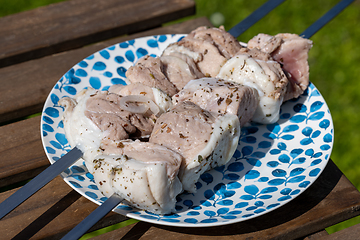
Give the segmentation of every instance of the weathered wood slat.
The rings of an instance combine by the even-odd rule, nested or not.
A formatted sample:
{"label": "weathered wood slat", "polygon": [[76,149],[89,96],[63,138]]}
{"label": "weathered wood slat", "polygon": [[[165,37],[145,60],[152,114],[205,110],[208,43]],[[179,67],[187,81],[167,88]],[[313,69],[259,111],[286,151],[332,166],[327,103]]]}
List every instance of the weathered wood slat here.
{"label": "weathered wood slat", "polygon": [[[195,4],[193,0],[159,0],[150,2],[146,0],[127,1],[123,0],[109,0],[105,1],[91,0],[71,0],[4,17],[0,19],[0,67],[8,66],[17,63],[76,48],[122,35],[141,31],[159,26],[163,23],[186,16],[191,15],[195,12]],[[133,9],[137,9],[139,14],[133,14]]]}
{"label": "weathered wood slat", "polygon": [[127,227],[110,232],[94,238],[94,240],[101,239],[118,239],[123,236],[127,239],[151,239],[153,240],[160,239],[184,240],[197,239],[281,239],[288,240],[302,238],[344,220],[359,215],[360,199],[360,194],[357,190],[340,171],[331,160],[323,173],[308,190],[287,204],[280,208],[256,218],[228,226],[205,228],[179,228],[156,225],[140,222]]}
{"label": "weathered wood slat", "polygon": [[0,127],[0,151],[0,187],[2,187],[25,180],[26,180],[35,176],[49,164],[42,146],[40,134],[40,116],[37,117],[11,124]]}
{"label": "weathered wood slat", "polygon": [[[29,114],[28,109],[34,108],[33,112],[40,112],[47,96],[60,77],[70,68],[79,61],[93,53],[105,47],[127,40],[142,36],[170,33],[186,33],[199,26],[211,24],[205,17],[178,24],[152,30],[138,34],[114,39],[96,44],[90,46],[35,60],[0,69],[0,76],[8,80],[1,86],[9,90],[0,95],[1,109],[7,107],[11,108],[14,114],[22,114],[22,116]],[[40,131],[40,117],[25,120],[0,127],[0,142],[5,144],[0,144],[0,187],[24,180],[36,176],[42,168],[49,164],[44,152],[41,142]],[[26,74],[20,75],[15,73],[21,71]],[[12,114],[8,113],[7,116],[16,117]]]}
{"label": "weathered wood slat", "polygon": [[205,18],[201,18],[197,20],[188,21],[182,24],[178,24],[143,32],[140,34],[131,35],[127,37],[116,38],[109,41],[99,43],[78,49],[57,54],[39,59],[26,62],[3,68],[0,68],[0,80],[1,86],[4,90],[0,96],[0,123],[23,117],[35,113],[40,112],[48,94],[59,79],[66,72],[74,65],[86,57],[99,50],[119,42],[142,36],[170,33],[186,33],[200,25],[210,25],[210,22]]}
{"label": "weathered wood slat", "polygon": [[[7,216],[1,220],[0,239],[31,239],[52,239],[59,239],[74,227],[95,209],[97,205],[83,197],[65,183],[59,175],[46,186],[37,193],[31,197]],[[95,225],[90,231],[93,231],[129,219],[121,215],[114,213],[110,213]],[[16,190],[16,189],[0,194],[0,203]]]}

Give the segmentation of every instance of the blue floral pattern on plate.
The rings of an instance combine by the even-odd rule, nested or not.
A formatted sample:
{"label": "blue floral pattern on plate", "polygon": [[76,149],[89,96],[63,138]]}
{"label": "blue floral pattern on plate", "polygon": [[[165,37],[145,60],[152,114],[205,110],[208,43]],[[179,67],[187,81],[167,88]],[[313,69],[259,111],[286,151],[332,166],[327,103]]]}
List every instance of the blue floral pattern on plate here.
{"label": "blue floral pattern on plate", "polygon": [[[252,124],[242,128],[238,147],[231,160],[227,165],[216,168],[203,174],[197,184],[197,194],[183,193],[177,197],[176,212],[165,216],[157,215],[121,204],[116,208],[116,212],[138,220],[165,225],[188,227],[204,227],[228,224],[242,221],[262,215],[283,205],[295,198],[311,185],[317,178],[325,167],[330,157],[334,137],[332,118],[325,101],[315,86],[311,82],[309,87],[299,98],[288,101],[281,108],[280,120],[276,123],[267,125]],[[57,104],[60,99],[65,96],[73,96],[82,89],[89,87],[101,90],[106,90],[113,84],[126,84],[125,71],[144,55],[159,56],[168,44],[178,41],[184,35],[161,35],[135,39],[117,44],[97,52],[86,58],[73,67],[59,79],[47,98],[42,114],[41,125],[43,146],[51,164],[71,149],[64,132],[62,118],[63,108]],[[87,170],[81,158],[61,174],[65,182],[82,195],[95,203],[100,204],[106,200],[97,187],[91,174]]]}

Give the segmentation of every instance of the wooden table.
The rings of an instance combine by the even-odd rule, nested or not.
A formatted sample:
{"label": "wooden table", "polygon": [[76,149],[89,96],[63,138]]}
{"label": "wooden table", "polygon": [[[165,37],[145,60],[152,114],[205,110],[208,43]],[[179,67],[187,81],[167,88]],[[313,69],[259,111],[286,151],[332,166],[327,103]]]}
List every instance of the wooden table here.
{"label": "wooden table", "polygon": [[[49,92],[61,76],[75,64],[92,53],[116,43],[142,36],[170,33],[187,33],[199,26],[211,24],[205,17],[163,27],[163,23],[194,14],[196,4],[190,0],[162,0],[149,2],[144,0],[131,1],[123,0],[72,0],[9,16],[0,19],[0,124],[0,187],[3,191],[0,195],[0,203],[18,189],[13,189],[14,185],[34,177],[49,165],[40,140],[40,116],[24,119],[29,115],[41,112],[42,107]],[[201,228],[178,228],[139,222],[99,236],[93,239],[264,239],[355,239],[359,232],[358,225],[331,235],[326,234],[325,228],[360,214],[360,194],[331,160],[325,170],[314,184],[302,194],[288,204],[262,216],[246,221],[221,227]],[[74,191],[58,176],[41,190],[0,221],[0,239],[59,239],[95,209],[96,205]],[[91,231],[124,221],[126,217],[111,212],[93,227]]]}

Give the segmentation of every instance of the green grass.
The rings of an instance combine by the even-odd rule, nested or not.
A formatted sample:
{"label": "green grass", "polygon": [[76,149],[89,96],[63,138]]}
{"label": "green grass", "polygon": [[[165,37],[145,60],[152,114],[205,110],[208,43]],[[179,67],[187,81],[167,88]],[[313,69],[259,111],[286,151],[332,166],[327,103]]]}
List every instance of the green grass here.
{"label": "green grass", "polygon": [[[317,87],[325,98],[333,117],[335,133],[335,141],[331,158],[355,186],[360,190],[360,165],[357,160],[360,155],[360,127],[360,83],[359,79],[360,73],[360,4],[358,0],[350,6],[311,38],[315,44],[310,53],[309,61],[310,67],[310,79]],[[282,32],[287,32],[300,34],[317,19],[340,0],[288,0],[244,33],[239,39],[245,42],[258,33],[276,34]],[[195,0],[197,5],[196,17],[203,16],[216,20],[216,16],[223,16],[223,24],[228,30],[247,16],[266,0],[251,1],[239,0]],[[6,15],[61,1],[62,0],[0,0],[0,16]],[[331,233],[350,226],[360,222],[360,216],[327,229]]]}

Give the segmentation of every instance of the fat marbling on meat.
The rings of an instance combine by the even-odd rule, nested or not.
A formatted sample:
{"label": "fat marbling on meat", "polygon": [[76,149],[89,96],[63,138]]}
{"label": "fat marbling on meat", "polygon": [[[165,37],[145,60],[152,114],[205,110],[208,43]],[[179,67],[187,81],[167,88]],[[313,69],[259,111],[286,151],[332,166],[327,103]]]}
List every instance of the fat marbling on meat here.
{"label": "fat marbling on meat", "polygon": [[98,155],[94,160],[94,178],[99,189],[106,197],[110,197],[114,192],[124,199],[126,203],[137,208],[142,209],[158,214],[168,214],[175,210],[176,196],[183,191],[182,185],[178,177],[178,173],[182,160],[181,155],[163,146],[154,143],[126,140],[128,141],[118,141],[115,145],[104,150],[104,155]]}
{"label": "fat marbling on meat", "polygon": [[288,78],[290,83],[283,101],[298,97],[307,89],[309,82],[309,75],[308,54],[313,45],[311,40],[303,38],[295,34],[285,33],[281,33],[274,36],[266,34],[259,34],[253,38],[248,43],[248,47],[252,49],[255,48],[270,54],[272,58],[281,64],[284,71],[288,74]]}
{"label": "fat marbling on meat", "polygon": [[208,111],[201,108],[197,105],[188,101],[177,103],[170,111],[161,115],[155,124],[153,132],[150,137],[150,142],[159,144],[179,153],[183,156],[184,160],[179,171],[179,178],[183,185],[184,190],[191,192],[196,192],[196,188],[195,184],[198,180],[201,174],[212,168],[226,164],[230,160],[236,149],[240,134],[240,125],[238,117],[232,114],[218,115],[214,115]]}
{"label": "fat marbling on meat", "polygon": [[202,108],[216,115],[219,114],[232,114],[238,116],[240,121],[240,125],[243,126],[252,119],[259,101],[259,95],[256,89],[243,85],[237,83],[214,78],[202,78],[200,79],[192,80],[178,93],[173,96],[173,103],[178,104],[179,102],[190,101],[196,104]]}

